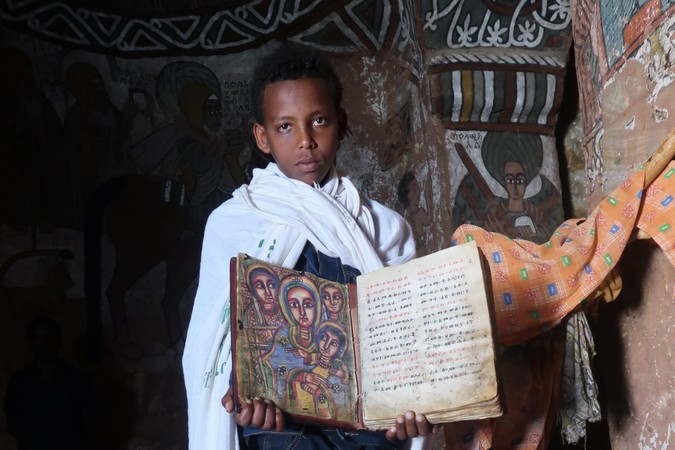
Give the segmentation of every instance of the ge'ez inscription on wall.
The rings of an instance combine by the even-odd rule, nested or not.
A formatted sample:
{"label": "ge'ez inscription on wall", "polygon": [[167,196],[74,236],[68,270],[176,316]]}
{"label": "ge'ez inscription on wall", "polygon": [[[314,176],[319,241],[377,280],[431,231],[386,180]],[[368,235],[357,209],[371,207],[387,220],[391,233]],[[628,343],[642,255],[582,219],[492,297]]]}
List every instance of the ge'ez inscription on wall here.
{"label": "ge'ez inscription on wall", "polygon": [[249,99],[249,81],[242,78],[240,79],[228,79],[223,82],[223,121],[227,129],[232,129],[242,125],[242,121],[246,120],[250,114],[251,109]]}

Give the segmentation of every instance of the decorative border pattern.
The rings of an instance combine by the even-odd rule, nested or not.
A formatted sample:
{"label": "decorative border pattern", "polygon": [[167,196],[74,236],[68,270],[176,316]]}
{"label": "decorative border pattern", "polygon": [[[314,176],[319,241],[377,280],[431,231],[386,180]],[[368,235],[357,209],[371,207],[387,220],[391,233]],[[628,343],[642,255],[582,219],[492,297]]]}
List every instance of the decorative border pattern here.
{"label": "decorative border pattern", "polygon": [[457,0],[418,0],[421,26],[426,47],[430,49],[463,49],[486,48],[539,49],[549,44],[549,38],[557,36],[569,28],[571,24],[570,0],[519,0],[517,5],[508,8],[498,7],[498,2],[493,1]]}
{"label": "decorative border pattern", "polygon": [[216,54],[233,53],[259,46],[272,39],[294,41],[326,52],[345,53],[360,51],[378,51],[390,45],[400,49],[411,44],[410,29],[411,20],[402,16],[412,11],[407,0],[311,0],[301,1],[267,0],[252,0],[241,2],[235,6],[224,6],[216,11],[187,15],[168,15],[144,18],[87,7],[73,7],[64,2],[51,2],[43,0],[1,0],[0,5],[0,18],[6,26],[18,29],[64,45],[126,56],[147,56],[173,54]]}
{"label": "decorative border pattern", "polygon": [[566,67],[567,61],[555,56],[532,54],[507,54],[503,53],[497,54],[488,54],[459,53],[453,54],[433,55],[429,61],[431,65],[458,64],[470,63],[479,64],[497,64],[520,65],[526,65],[545,66],[562,68]]}
{"label": "decorative border pattern", "polygon": [[558,111],[562,100],[563,82],[568,61],[571,38],[571,13],[569,0],[416,0],[418,21],[418,34],[423,40],[422,44],[429,73],[433,111],[448,129],[471,130],[511,130],[548,135],[554,135]]}
{"label": "decorative border pattern", "polygon": [[564,70],[550,71],[543,71],[541,67],[512,67],[494,66],[480,69],[455,67],[451,68],[434,68],[439,72],[430,77],[431,81],[434,113],[438,115],[446,127],[454,129],[489,130],[512,130],[549,135],[554,135],[558,110],[562,101],[562,91],[564,80]]}

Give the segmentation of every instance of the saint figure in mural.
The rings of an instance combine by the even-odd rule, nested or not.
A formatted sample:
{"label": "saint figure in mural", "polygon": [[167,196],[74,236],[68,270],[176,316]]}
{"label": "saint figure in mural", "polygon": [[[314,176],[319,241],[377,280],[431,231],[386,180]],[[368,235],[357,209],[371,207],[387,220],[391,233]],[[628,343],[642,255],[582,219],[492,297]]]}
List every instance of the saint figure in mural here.
{"label": "saint figure in mural", "polygon": [[177,61],[166,65],[159,73],[156,86],[157,102],[168,117],[169,121],[136,144],[130,150],[131,157],[143,172],[160,176],[180,183],[184,186],[186,202],[190,207],[190,213],[193,220],[202,223],[213,209],[230,197],[235,188],[247,181],[243,171],[246,141],[240,130],[227,130],[223,128],[220,81],[208,67],[196,62]]}
{"label": "saint figure in mural", "polygon": [[[106,291],[110,308],[115,339],[123,356],[135,359],[142,357],[141,347],[136,344],[129,331],[124,295],[137,280],[162,260],[166,261],[166,285],[161,302],[168,327],[170,346],[180,355],[185,335],[185,321],[180,313],[179,304],[184,294],[197,277],[201,238],[206,218],[213,209],[231,196],[232,191],[246,180],[240,158],[246,145],[245,137],[223,127],[220,80],[203,64],[180,61],[165,65],[158,76],[155,95],[157,103],[168,118],[167,122],[124,151],[132,163],[127,176],[113,179],[101,186],[89,204],[88,225],[99,242],[88,241],[91,281],[100,277],[100,271],[94,275],[92,267],[101,265],[96,251],[100,246],[100,229],[96,222],[106,221],[107,230],[116,252],[115,270]],[[99,289],[91,282],[91,292],[87,292],[87,298],[93,311],[99,310]],[[142,104],[152,99],[141,90],[129,96]],[[273,331],[264,331],[264,348],[271,339]],[[89,327],[100,335],[98,322]],[[96,351],[92,351],[92,359],[96,358]],[[91,342],[101,341],[92,337]]]}
{"label": "saint figure in mural", "polygon": [[484,166],[497,183],[503,187],[506,194],[505,198],[493,193],[488,184],[471,160],[463,146],[458,143],[454,146],[467,166],[469,173],[461,182],[455,198],[455,206],[453,210],[453,228],[464,223],[469,223],[516,238],[526,239],[539,243],[547,242],[552,232],[563,221],[559,190],[540,172],[543,161],[543,148],[540,136],[533,134],[523,134],[495,132],[487,132],[482,141],[481,154]]}
{"label": "saint figure in mural", "polygon": [[288,394],[287,402],[311,414],[324,418],[336,418],[335,396],[345,395],[345,389],[341,386],[349,383],[349,369],[341,359],[345,351],[347,343],[346,334],[342,326],[337,323],[327,321],[320,324],[316,333],[316,345],[319,351],[312,355],[311,369],[295,369],[289,373],[287,390]]}

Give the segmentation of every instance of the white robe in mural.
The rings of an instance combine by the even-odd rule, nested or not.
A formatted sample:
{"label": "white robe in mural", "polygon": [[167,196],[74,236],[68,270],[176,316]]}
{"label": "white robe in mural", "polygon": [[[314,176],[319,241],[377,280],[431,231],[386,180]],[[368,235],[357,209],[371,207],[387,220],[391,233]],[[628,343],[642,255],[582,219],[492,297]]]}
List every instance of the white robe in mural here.
{"label": "white robe in mural", "polygon": [[274,163],[265,169],[256,169],[251,184],[243,186],[234,192],[234,197],[213,211],[206,225],[199,281],[183,357],[183,366],[188,403],[189,449],[194,450],[236,450],[238,446],[234,416],[227,413],[221,404],[221,398],[229,389],[232,365],[230,331],[230,288],[229,284],[230,258],[241,252],[292,269],[300,256],[307,241],[311,242],[320,253],[334,257],[364,273],[389,265],[398,265],[415,257],[415,246],[410,226],[399,214],[372,200],[362,198],[349,180],[332,172],[328,181],[322,186],[312,186],[285,176]]}

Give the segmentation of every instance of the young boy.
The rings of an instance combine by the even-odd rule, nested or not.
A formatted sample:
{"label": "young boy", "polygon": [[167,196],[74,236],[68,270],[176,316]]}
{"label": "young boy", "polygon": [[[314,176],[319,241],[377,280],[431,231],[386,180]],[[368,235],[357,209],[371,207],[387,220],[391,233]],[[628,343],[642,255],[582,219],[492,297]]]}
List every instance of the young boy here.
{"label": "young boy", "polygon": [[346,114],[341,105],[342,87],[331,66],[318,56],[304,49],[285,47],[260,61],[251,84],[251,96],[255,121],[253,130],[258,147],[275,159],[265,169],[255,169],[251,182],[235,191],[233,197],[214,211],[209,218],[204,237],[199,285],[195,300],[184,353],[183,365],[188,401],[189,443],[192,450],[217,450],[242,448],[279,449],[289,448],[308,449],[398,447],[409,438],[429,433],[431,426],[423,415],[409,411],[401,415],[386,433],[365,431],[354,433],[307,426],[286,427],[283,414],[271,401],[260,399],[251,400],[235,415],[230,383],[232,365],[229,308],[229,259],[240,252],[284,266],[307,271],[338,282],[352,281],[355,276],[387,265],[396,265],[415,257],[415,249],[411,228],[399,214],[374,201],[361,197],[351,181],[337,174],[335,167],[336,153],[347,126]]}

